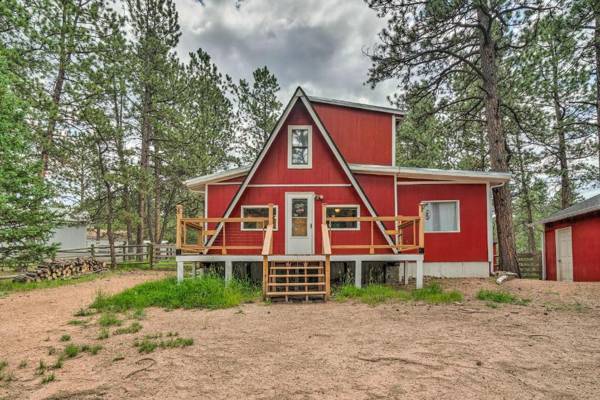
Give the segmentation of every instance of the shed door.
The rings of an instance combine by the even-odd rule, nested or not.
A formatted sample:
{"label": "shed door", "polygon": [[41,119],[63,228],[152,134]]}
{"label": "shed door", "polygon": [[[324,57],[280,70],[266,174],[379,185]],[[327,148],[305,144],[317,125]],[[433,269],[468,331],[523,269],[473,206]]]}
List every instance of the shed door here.
{"label": "shed door", "polygon": [[305,255],[314,253],[313,241],[314,203],[314,193],[286,193],[286,219],[285,223],[286,235],[286,254],[301,254]]}
{"label": "shed door", "polygon": [[572,243],[572,232],[571,227],[566,227],[568,228],[556,229],[556,236],[557,280],[564,281],[573,281],[573,266]]}

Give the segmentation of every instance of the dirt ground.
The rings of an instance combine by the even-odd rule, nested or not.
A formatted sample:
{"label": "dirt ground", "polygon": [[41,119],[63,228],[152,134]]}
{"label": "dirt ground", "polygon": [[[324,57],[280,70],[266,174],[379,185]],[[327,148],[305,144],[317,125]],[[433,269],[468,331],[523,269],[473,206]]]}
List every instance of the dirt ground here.
{"label": "dirt ground", "polygon": [[[504,305],[494,309],[473,297],[481,287],[497,288],[490,280],[442,280],[443,287],[460,289],[466,299],[462,304],[432,305],[413,303],[389,303],[373,307],[354,303],[270,304],[250,304],[228,310],[148,310],[140,333],[112,336],[105,340],[97,340],[99,328],[95,322],[86,327],[66,324],[79,308],[90,303],[98,289],[112,293],[158,275],[147,273],[130,273],[82,284],[15,294],[0,299],[0,360],[7,360],[15,380],[0,384],[0,398],[19,399],[336,399],[597,399],[600,386],[600,284],[575,284],[517,280],[506,283],[503,288],[533,301],[528,306]],[[48,355],[48,347],[63,349],[59,337],[69,333],[76,344],[102,344],[103,348],[96,356],[80,354],[55,371],[56,380],[43,385],[34,370],[41,359],[50,365],[57,357]],[[132,343],[137,336],[175,331],[181,336],[195,339],[191,347],[158,350],[147,355],[140,355]],[[26,367],[17,367],[24,360],[28,362]]]}

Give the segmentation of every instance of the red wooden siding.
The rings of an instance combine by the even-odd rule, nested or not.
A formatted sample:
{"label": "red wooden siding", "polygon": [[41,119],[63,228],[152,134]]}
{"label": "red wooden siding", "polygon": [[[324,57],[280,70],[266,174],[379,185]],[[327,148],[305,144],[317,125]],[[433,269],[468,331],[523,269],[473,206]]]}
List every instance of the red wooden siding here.
{"label": "red wooden siding", "polygon": [[[360,206],[361,215],[370,215],[333,154],[302,104],[297,104],[291,112],[278,135],[230,216],[239,217],[242,205],[264,205],[271,203],[278,205],[278,229],[274,234],[274,254],[285,254],[285,192],[310,192],[323,196],[323,200],[314,200],[314,249],[316,254],[321,253],[321,242],[322,204],[355,204]],[[289,169],[287,165],[287,132],[289,125],[312,125],[312,169]],[[208,208],[210,217],[222,216],[240,185],[209,185]],[[226,231],[226,245],[254,245],[262,243],[262,232],[241,231],[240,224],[227,224]],[[332,231],[332,244],[370,244],[370,223],[362,223],[359,231]],[[385,192],[392,197],[382,202],[380,207],[393,210],[393,183]],[[375,225],[374,236],[375,244],[386,244],[384,237]],[[366,184],[372,191],[379,191],[374,186],[378,181],[377,177],[364,179]],[[261,251],[233,250],[229,254],[259,254]],[[278,186],[256,187],[252,185],[293,185],[284,187]],[[220,234],[214,245],[220,245],[222,238]],[[334,253],[349,253],[346,251],[334,251]],[[318,186],[324,184],[337,186]],[[379,252],[389,252],[387,249]],[[292,186],[298,184],[304,186]],[[306,186],[313,184],[317,186]]]}
{"label": "red wooden siding", "polygon": [[598,238],[600,235],[600,213],[594,213],[572,219],[550,223],[545,225],[545,253],[546,279],[551,280],[557,280],[556,265],[557,267],[556,253],[555,230],[571,226],[572,231],[573,273],[573,277],[574,281],[600,281],[600,242]]}
{"label": "red wooden siding", "polygon": [[388,165],[392,165],[392,115],[387,113],[364,110],[319,103],[313,103],[314,108],[322,122],[333,138],[337,146],[348,163],[354,163]]}
{"label": "red wooden siding", "polygon": [[418,215],[418,208],[421,202],[435,200],[458,200],[460,204],[460,232],[454,233],[425,233],[425,262],[488,262],[486,184],[438,184],[432,185],[421,184],[417,185],[398,185],[398,215]]}

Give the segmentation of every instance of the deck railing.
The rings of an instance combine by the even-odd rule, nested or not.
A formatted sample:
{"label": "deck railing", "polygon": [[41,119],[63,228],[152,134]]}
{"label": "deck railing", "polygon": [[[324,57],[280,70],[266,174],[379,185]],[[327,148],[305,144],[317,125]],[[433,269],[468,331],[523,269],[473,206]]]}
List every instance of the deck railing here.
{"label": "deck railing", "polygon": [[[334,250],[368,250],[370,254],[375,254],[377,249],[395,249],[400,252],[407,251],[417,251],[422,253],[424,250],[424,221],[422,208],[419,209],[419,216],[386,216],[336,217],[327,215],[327,204],[322,204],[322,232],[323,238],[327,237],[327,243],[323,240],[323,250],[326,244],[330,253]],[[369,223],[370,235],[369,243],[338,244],[334,244],[334,232],[337,231],[330,226],[335,222],[354,222],[358,223],[363,222]],[[385,229],[385,232],[393,238],[392,244],[375,244],[375,230],[378,229],[377,224],[391,223],[395,226],[391,229]],[[362,228],[356,235],[351,236],[362,237]],[[344,236],[348,235],[349,230],[343,230]]]}
{"label": "deck railing", "polygon": [[[273,204],[268,204],[268,217],[240,217],[218,218],[195,217],[189,218],[183,217],[183,206],[177,205],[176,224],[176,247],[179,253],[192,253],[197,254],[201,253],[206,254],[212,250],[220,251],[221,254],[226,255],[229,251],[246,250],[252,250],[259,254],[264,250],[265,240],[268,234],[272,243],[273,221]],[[238,224],[237,228],[232,230],[236,235],[240,234],[239,226],[244,223],[256,223],[260,232],[262,232],[262,237],[251,244],[238,245],[227,245],[228,227],[232,224]],[[211,239],[220,232],[220,242]],[[187,242],[191,235],[194,242]],[[243,232],[244,235],[249,232]]]}

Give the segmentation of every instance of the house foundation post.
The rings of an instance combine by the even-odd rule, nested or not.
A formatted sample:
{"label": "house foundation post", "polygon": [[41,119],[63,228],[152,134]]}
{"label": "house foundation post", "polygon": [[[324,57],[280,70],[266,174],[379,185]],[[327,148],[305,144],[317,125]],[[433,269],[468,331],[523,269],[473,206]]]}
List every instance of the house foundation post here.
{"label": "house foundation post", "polygon": [[422,256],[417,259],[416,264],[416,288],[419,289],[423,287],[423,258]]}
{"label": "house foundation post", "polygon": [[177,282],[182,282],[184,278],[184,262],[182,261],[177,261]]}
{"label": "house foundation post", "polygon": [[362,284],[362,261],[360,260],[356,260],[355,263],[355,285],[357,288],[361,288]]}
{"label": "house foundation post", "polygon": [[227,260],[226,262],[225,260],[225,282],[229,282],[232,278],[232,262],[231,260]]}

